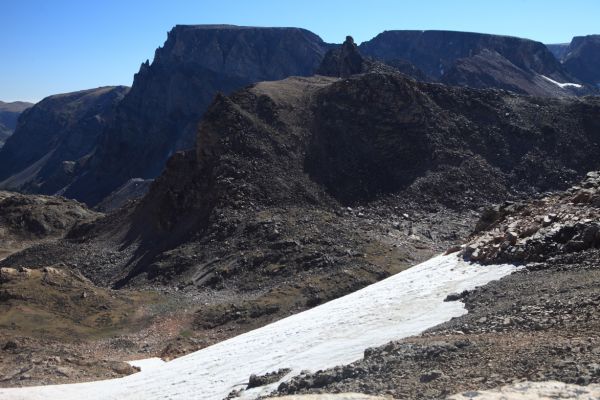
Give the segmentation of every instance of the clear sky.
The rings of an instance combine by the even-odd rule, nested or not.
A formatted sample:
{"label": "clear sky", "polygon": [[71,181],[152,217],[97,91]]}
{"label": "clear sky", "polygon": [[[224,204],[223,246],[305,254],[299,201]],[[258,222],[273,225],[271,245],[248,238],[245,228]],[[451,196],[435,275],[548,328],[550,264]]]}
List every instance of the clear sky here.
{"label": "clear sky", "polygon": [[163,44],[168,30],[177,24],[223,23],[262,26],[297,26],[311,30],[329,42],[341,42],[348,33],[359,43],[371,38],[383,30],[402,29],[439,29],[481,32],[525,37],[548,43],[569,42],[573,36],[600,33],[600,0],[372,0],[362,1],[344,0],[117,0],[0,0],[0,101],[22,100],[37,101],[48,95],[107,85],[131,85],[133,76],[143,61],[153,58],[155,48]]}

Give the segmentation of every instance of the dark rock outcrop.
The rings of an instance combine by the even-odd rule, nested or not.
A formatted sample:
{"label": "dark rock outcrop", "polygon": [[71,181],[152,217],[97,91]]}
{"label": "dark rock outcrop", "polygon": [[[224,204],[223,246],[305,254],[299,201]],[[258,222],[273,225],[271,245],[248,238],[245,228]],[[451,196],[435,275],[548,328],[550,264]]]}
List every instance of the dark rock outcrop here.
{"label": "dark rock outcrop", "polygon": [[116,105],[127,92],[128,88],[120,87],[107,87],[51,96],[43,100],[24,112],[19,120],[15,133],[8,139],[0,151],[0,188],[45,194],[52,194],[63,191],[75,178],[85,163],[86,159],[95,148],[102,132],[113,113]]}
{"label": "dark rock outcrop", "polygon": [[600,35],[589,35],[582,37],[574,37],[567,50],[562,60],[565,68],[574,76],[584,82],[600,87]]}
{"label": "dark rock outcrop", "polygon": [[370,63],[360,53],[357,46],[351,36],[347,36],[345,42],[339,47],[331,50],[327,52],[321,64],[317,70],[316,73],[320,75],[338,77],[348,77],[352,75],[367,72]]}
{"label": "dark rock outcrop", "polygon": [[[319,75],[344,78],[357,74],[372,72],[393,72],[397,70],[389,65],[388,65],[363,56],[351,36],[347,36],[345,41],[342,45],[327,52],[321,64],[316,72]],[[409,67],[409,63],[396,62],[397,66],[412,75],[418,74],[418,70]]]}
{"label": "dark rock outcrop", "polygon": [[24,102],[10,102],[8,103],[0,101],[0,147],[2,147],[5,141],[14,131],[16,127],[18,118],[21,113],[32,106],[32,103]]}
{"label": "dark rock outcrop", "polygon": [[260,28],[223,25],[177,26],[170,31],[163,47],[157,49],[153,63],[144,63],[135,77],[131,91],[119,106],[115,121],[107,130],[81,178],[70,186],[65,194],[94,205],[131,178],[153,178],[160,174],[167,160],[175,151],[193,147],[198,122],[217,92],[229,92],[256,81],[281,79],[293,75],[311,75],[318,66],[328,47],[318,36],[306,30],[295,28]]}
{"label": "dark rock outcrop", "polygon": [[549,81],[544,81],[541,75],[561,83],[580,83],[568,73],[562,65],[542,43],[520,38],[476,33],[444,31],[385,31],[369,41],[362,43],[359,50],[364,54],[384,61],[398,59],[407,60],[425,73],[429,79],[441,81],[447,83],[483,88],[498,88],[514,90],[520,93],[548,96],[563,96],[590,93],[591,89],[574,91],[572,87],[548,86]]}

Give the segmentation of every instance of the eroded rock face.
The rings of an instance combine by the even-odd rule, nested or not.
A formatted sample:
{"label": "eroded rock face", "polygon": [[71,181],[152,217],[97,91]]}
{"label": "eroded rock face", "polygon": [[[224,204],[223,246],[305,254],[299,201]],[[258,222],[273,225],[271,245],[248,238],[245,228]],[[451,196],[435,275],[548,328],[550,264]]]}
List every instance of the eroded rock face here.
{"label": "eroded rock face", "polygon": [[367,66],[365,65],[366,61],[359,52],[356,44],[351,36],[347,36],[345,41],[339,48],[331,50],[327,53],[318,70],[317,69],[317,74],[329,76],[342,77],[347,77],[359,73],[366,72]]}
{"label": "eroded rock face", "polygon": [[65,194],[93,205],[131,178],[153,178],[160,174],[168,158],[176,151],[193,148],[198,122],[217,92],[227,93],[251,83],[264,80],[275,80],[294,75],[311,75],[318,66],[328,47],[318,36],[306,30],[295,28],[260,28],[223,25],[189,26],[178,25],[171,30],[163,47],[157,49],[152,63],[145,62],[135,76],[132,88],[118,109],[115,121],[108,129],[96,152],[87,165],[86,175],[69,187]]}
{"label": "eroded rock face", "polygon": [[506,204],[486,212],[479,225],[483,233],[475,234],[472,241],[466,245],[463,254],[465,258],[486,263],[513,262],[529,262],[544,261],[560,254],[577,252],[600,247],[600,172],[589,172],[584,181],[564,192],[547,196],[531,203]]}
{"label": "eroded rock face", "polygon": [[54,194],[63,190],[77,177],[90,154],[95,148],[104,129],[113,115],[116,106],[123,98],[128,91],[128,87],[105,87],[51,96],[43,100],[23,113],[14,133],[0,151],[0,188],[45,194]]}

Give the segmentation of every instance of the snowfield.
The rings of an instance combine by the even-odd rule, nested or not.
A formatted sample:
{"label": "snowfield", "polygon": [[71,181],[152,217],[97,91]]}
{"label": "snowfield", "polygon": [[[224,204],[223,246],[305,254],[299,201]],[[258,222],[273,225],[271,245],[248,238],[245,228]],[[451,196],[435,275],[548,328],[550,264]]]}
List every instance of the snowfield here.
{"label": "snowfield", "polygon": [[[480,266],[463,262],[454,255],[436,257],[375,284],[343,297],[169,362],[149,368],[142,367],[141,372],[119,379],[76,384],[22,388],[0,389],[0,400],[74,400],[117,399],[121,400],[180,399],[223,399],[234,389],[245,388],[251,374],[262,374],[284,368],[293,370],[283,380],[289,379],[303,370],[314,371],[352,362],[361,358],[365,349],[416,334],[466,312],[462,302],[443,302],[448,294],[474,288],[509,274],[517,269],[511,265]],[[241,398],[252,399],[271,392],[277,384],[245,391]]]}
{"label": "snowfield", "polygon": [[554,80],[544,75],[541,75],[541,77],[554,84],[562,88],[571,87],[577,88],[581,88],[584,87],[580,84],[572,83],[561,83]]}
{"label": "snowfield", "polygon": [[141,371],[145,371],[147,370],[156,368],[161,366],[165,363],[161,358],[157,357],[153,357],[153,358],[144,359],[127,361],[128,364],[134,367],[138,367]]}
{"label": "snowfield", "polygon": [[473,396],[473,392],[466,394],[461,394],[450,397],[451,400],[465,400],[475,398],[478,400],[503,400],[507,399],[514,400],[537,400],[558,399],[565,400],[569,399],[588,400],[600,399],[600,385],[596,384],[591,384],[586,386],[582,386],[554,381],[547,381],[543,382],[523,382],[503,387],[499,389],[475,392],[477,396]]}

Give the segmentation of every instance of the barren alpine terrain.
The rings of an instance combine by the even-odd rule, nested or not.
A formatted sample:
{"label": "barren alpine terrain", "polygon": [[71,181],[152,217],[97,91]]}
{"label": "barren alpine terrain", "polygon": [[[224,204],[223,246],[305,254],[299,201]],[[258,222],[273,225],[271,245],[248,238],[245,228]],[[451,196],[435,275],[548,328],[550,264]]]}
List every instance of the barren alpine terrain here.
{"label": "barren alpine terrain", "polygon": [[0,137],[0,188],[14,191],[0,191],[0,399],[8,399],[299,399],[361,399],[520,398],[596,398],[600,372],[600,122],[596,36],[577,37],[569,44],[548,45],[517,37],[450,31],[386,31],[359,45],[348,35],[342,44],[325,43],[319,36],[300,28],[264,28],[220,25],[175,25],[151,62],[143,62],[130,87],[108,86],[50,96],[10,117],[14,128]]}

